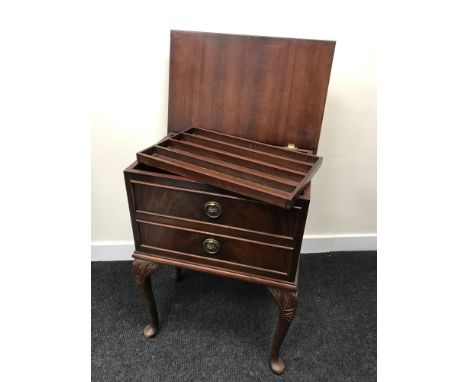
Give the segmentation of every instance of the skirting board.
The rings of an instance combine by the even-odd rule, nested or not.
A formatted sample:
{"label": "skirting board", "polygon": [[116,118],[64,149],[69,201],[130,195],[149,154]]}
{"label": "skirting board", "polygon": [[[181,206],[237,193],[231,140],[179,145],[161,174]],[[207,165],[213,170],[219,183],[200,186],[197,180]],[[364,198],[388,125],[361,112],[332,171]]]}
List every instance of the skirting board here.
{"label": "skirting board", "polygon": [[[301,249],[301,253],[322,253],[338,251],[358,251],[377,250],[377,234],[350,234],[348,235],[304,235]],[[91,249],[91,261],[123,261],[132,260],[131,256],[134,250],[134,246],[133,242],[125,241],[113,241],[111,242],[103,241],[92,242]]]}

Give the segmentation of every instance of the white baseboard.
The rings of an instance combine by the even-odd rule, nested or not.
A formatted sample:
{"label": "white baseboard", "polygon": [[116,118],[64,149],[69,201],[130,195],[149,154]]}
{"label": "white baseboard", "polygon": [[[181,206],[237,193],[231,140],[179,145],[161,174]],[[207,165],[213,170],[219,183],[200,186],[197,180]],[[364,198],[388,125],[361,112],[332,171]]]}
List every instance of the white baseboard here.
{"label": "white baseboard", "polygon": [[132,255],[135,249],[133,241],[96,241],[91,243],[91,261],[124,261],[132,259],[131,255]]}
{"label": "white baseboard", "polygon": [[[377,250],[377,234],[349,234],[347,235],[304,235],[301,249],[301,253],[320,253],[338,251],[358,251]],[[117,261],[132,260],[131,256],[134,250],[134,244],[130,241],[94,241],[91,246],[91,261]]]}
{"label": "white baseboard", "polygon": [[377,250],[377,234],[342,234],[338,235],[304,235],[304,237],[301,248],[301,253],[319,253],[341,251],[360,251]]}

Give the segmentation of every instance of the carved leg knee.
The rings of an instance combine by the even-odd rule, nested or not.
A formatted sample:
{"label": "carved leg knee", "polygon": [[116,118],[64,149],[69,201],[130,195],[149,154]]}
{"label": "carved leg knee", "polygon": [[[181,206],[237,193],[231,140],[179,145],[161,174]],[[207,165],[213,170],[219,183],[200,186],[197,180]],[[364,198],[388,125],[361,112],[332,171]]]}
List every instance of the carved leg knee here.
{"label": "carved leg knee", "polygon": [[298,299],[297,296],[297,291],[292,291],[273,288],[267,288],[272,295],[277,303],[279,310],[279,314],[276,328],[273,340],[270,358],[270,366],[273,372],[278,375],[283,373],[285,368],[284,362],[279,355],[279,349],[287,333],[296,312]]}
{"label": "carved leg knee", "polygon": [[144,337],[149,338],[154,337],[157,333],[159,326],[158,314],[151,285],[150,273],[159,266],[158,264],[140,259],[135,259],[133,262],[132,271],[134,280],[143,299],[146,308],[150,316],[150,323],[144,327]]}

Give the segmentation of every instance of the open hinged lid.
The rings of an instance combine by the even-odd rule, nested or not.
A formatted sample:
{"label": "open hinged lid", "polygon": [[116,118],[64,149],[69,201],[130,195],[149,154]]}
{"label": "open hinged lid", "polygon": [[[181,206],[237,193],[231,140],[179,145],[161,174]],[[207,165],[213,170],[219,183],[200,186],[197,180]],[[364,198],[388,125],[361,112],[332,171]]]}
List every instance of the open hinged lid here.
{"label": "open hinged lid", "polygon": [[140,162],[284,208],[291,208],[294,202],[321,164],[321,158],[316,156],[335,43],[331,41],[325,41],[247,36],[195,32],[171,31],[170,79],[169,90],[168,136],[157,144],[136,154]]}
{"label": "open hinged lid", "polygon": [[335,41],[328,41],[236,35],[181,31],[171,31],[168,127],[168,132],[177,132],[192,127],[198,127],[278,146],[294,145],[298,148],[312,150],[316,155],[319,139],[335,45]]}

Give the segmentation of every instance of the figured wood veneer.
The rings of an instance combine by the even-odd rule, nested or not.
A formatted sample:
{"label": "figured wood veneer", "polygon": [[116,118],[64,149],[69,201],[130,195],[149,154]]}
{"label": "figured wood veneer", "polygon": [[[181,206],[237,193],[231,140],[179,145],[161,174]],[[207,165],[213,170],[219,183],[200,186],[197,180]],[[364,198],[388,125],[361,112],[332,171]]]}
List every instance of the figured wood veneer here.
{"label": "figured wood veneer", "polygon": [[[173,264],[185,268],[195,266],[206,267],[206,272],[218,273],[221,269],[228,272],[232,277],[242,279],[249,278],[253,281],[276,287],[281,284],[290,289],[295,282],[300,250],[309,201],[308,192],[300,195],[290,210],[253,200],[184,178],[149,168],[145,169],[145,165],[135,163],[125,170],[126,184],[136,248],[135,257],[145,254],[152,257],[155,261]],[[216,218],[210,218],[205,214],[203,206],[208,201],[215,201],[222,206],[222,214]],[[218,254],[212,255],[205,252],[202,245],[206,238],[215,238],[222,246]]]}
{"label": "figured wood veneer", "polygon": [[171,36],[168,123],[168,132],[178,132],[191,126],[200,127],[278,146],[287,146],[290,142],[299,147],[317,152],[335,45],[334,41],[235,35],[173,30]]}

